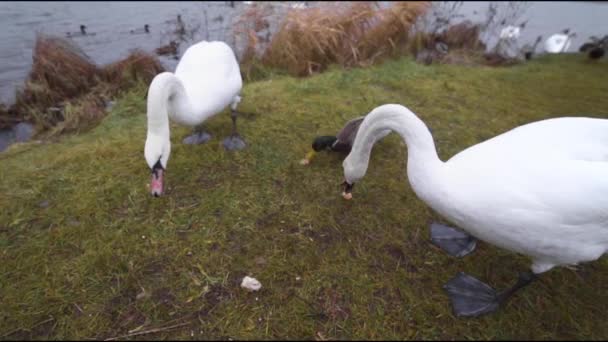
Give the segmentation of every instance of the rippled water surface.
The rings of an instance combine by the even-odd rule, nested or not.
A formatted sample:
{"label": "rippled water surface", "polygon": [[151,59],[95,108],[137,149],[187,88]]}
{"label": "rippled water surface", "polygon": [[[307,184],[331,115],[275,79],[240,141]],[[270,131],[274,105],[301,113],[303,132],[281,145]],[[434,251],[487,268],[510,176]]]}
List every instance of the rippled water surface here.
{"label": "rippled water surface", "polygon": [[[32,64],[32,52],[37,32],[66,36],[66,32],[77,33],[72,39],[98,64],[110,63],[126,56],[131,49],[138,48],[150,51],[169,42],[171,32],[174,28],[178,13],[189,28],[200,27],[193,37],[194,41],[202,39],[223,40],[234,46],[232,24],[238,14],[249,5],[242,2],[217,1],[213,2],[0,2],[0,101],[7,103],[13,102],[15,86],[21,86]],[[527,8],[520,21],[529,20],[520,38],[521,44],[532,41],[540,34],[545,38],[568,27],[577,34],[569,51],[575,51],[591,35],[608,35],[608,2],[529,2]],[[482,21],[489,2],[465,2],[460,9],[467,19]],[[163,64],[171,71],[178,62],[170,58],[160,57]],[[85,25],[88,36],[79,35],[79,25]],[[149,24],[150,34],[143,33],[144,24]],[[284,2],[276,5],[287,7],[294,2]]]}

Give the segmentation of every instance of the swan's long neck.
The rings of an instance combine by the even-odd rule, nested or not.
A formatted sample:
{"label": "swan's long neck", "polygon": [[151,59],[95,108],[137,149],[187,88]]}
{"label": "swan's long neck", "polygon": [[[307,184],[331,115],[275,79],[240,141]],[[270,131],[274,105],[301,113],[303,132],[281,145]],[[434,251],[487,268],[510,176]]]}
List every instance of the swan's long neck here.
{"label": "swan's long neck", "polygon": [[170,154],[170,133],[169,118],[183,124],[196,125],[199,121],[195,120],[193,108],[181,81],[173,74],[169,72],[164,72],[156,75],[149,87],[147,98],[147,136],[145,148],[145,156],[150,169],[160,160],[162,167],[165,168]]}
{"label": "swan's long neck", "polygon": [[370,154],[373,146],[382,132],[388,129],[397,132],[403,139],[407,145],[408,157],[407,167],[408,177],[411,184],[418,196],[425,200],[429,199],[428,194],[438,181],[443,163],[438,157],[432,136],[426,125],[413,113],[403,106],[395,104],[388,104],[376,108],[368,114],[359,129],[351,152],[344,161],[345,175],[347,179],[351,175],[357,180],[363,177],[367,170]]}
{"label": "swan's long neck", "polygon": [[179,123],[193,126],[198,124],[201,120],[197,118],[193,109],[190,101],[182,83],[173,73],[167,72],[163,72],[154,78],[149,88],[147,100],[148,132],[159,134],[168,134],[169,128],[169,117]]}

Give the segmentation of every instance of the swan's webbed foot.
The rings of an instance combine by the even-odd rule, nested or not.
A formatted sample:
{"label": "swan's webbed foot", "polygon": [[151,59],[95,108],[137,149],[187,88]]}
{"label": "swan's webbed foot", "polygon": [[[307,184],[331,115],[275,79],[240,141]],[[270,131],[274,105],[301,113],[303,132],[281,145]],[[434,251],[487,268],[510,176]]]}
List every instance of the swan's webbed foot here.
{"label": "swan's webbed foot", "polygon": [[501,293],[497,293],[493,288],[477,279],[467,274],[461,272],[443,286],[451,300],[453,311],[456,316],[475,317],[490,313],[495,311],[502,305],[518,290],[529,284],[537,278],[535,274],[528,272],[520,274],[518,281],[515,285]]}
{"label": "swan's webbed foot", "polygon": [[447,293],[452,303],[453,311],[456,316],[467,316],[474,317],[489,313],[498,309],[499,305],[496,292],[493,288],[473,277],[462,272],[460,273],[443,286]]}
{"label": "swan's webbed foot", "polygon": [[182,142],[185,144],[201,144],[205,143],[211,139],[212,135],[207,132],[202,126],[197,126],[192,134],[184,138]]}
{"label": "swan's webbed foot", "polygon": [[476,247],[476,239],[470,235],[456,229],[437,223],[432,223],[430,228],[431,230],[431,242],[452,256],[457,257],[463,257],[473,251]]}
{"label": "swan's webbed foot", "polygon": [[245,141],[242,139],[238,133],[229,136],[223,140],[223,145],[225,149],[231,151],[245,149],[246,145]]}

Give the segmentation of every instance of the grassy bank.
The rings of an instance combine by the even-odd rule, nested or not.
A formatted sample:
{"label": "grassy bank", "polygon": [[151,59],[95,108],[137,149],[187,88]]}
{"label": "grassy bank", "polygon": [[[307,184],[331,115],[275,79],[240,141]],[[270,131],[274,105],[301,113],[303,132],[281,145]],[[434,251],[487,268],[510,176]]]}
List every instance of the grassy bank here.
{"label": "grassy bank", "polygon": [[[103,339],[160,328],[161,332],[139,336],[145,339],[281,339],[607,339],[608,265],[604,259],[577,270],[555,269],[513,298],[501,312],[477,319],[459,319],[452,316],[450,303],[441,286],[459,271],[465,271],[501,289],[511,285],[519,271],[528,268],[528,260],[481,242],[472,255],[456,260],[429,244],[428,224],[441,219],[414,195],[405,176],[405,145],[393,134],[374,147],[367,175],[357,186],[354,201],[346,202],[340,196],[342,176],[341,155],[320,154],[308,168],[298,165],[316,135],[335,133],[347,120],[388,102],[405,104],[430,126],[443,161],[465,148],[521,124],[545,118],[570,115],[586,115],[608,118],[608,59],[589,64],[584,56],[549,56],[510,68],[469,67],[450,65],[423,66],[405,58],[366,69],[334,70],[306,79],[280,77],[245,85],[240,110],[254,114],[242,117],[239,128],[250,146],[242,152],[228,153],[221,146],[221,139],[231,132],[228,111],[207,122],[214,139],[202,146],[181,145],[188,128],[172,127],[173,149],[166,176],[167,196],[155,200],[145,189],[150,176],[143,154],[146,129],[144,84],[123,96],[98,127],[85,134],[61,137],[58,142],[17,144],[1,155],[0,184],[0,331],[3,339]],[[264,285],[259,293],[246,293],[238,284],[244,275],[254,276]]]}

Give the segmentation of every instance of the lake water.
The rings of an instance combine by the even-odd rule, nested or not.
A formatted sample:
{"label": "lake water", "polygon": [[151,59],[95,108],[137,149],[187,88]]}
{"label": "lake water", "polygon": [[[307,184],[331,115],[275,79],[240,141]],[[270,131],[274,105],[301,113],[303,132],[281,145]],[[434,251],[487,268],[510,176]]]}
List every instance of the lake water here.
{"label": "lake water", "polygon": [[[235,44],[232,33],[232,21],[248,6],[242,2],[217,1],[213,2],[0,2],[0,102],[11,103],[14,99],[15,87],[22,85],[32,64],[32,52],[37,31],[66,37],[66,32],[79,33],[79,25],[85,25],[87,32],[95,35],[77,36],[71,38],[98,64],[110,63],[124,57],[135,47],[149,52],[171,40],[170,31],[174,30],[176,17],[180,14],[187,27],[201,26],[193,38],[194,42],[201,39],[224,40],[231,45]],[[527,10],[516,23],[527,19],[528,23],[520,38],[520,43],[531,42],[540,34],[545,38],[566,28],[577,34],[569,51],[574,51],[592,35],[608,35],[608,2],[529,2]],[[465,2],[459,10],[467,18],[477,22],[483,20],[489,2]],[[161,57],[161,61],[168,70],[173,70],[177,61],[168,57]],[[131,34],[131,30],[143,31],[144,24],[149,24],[149,33]],[[276,5],[286,7],[294,2],[284,2]]]}

